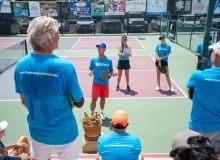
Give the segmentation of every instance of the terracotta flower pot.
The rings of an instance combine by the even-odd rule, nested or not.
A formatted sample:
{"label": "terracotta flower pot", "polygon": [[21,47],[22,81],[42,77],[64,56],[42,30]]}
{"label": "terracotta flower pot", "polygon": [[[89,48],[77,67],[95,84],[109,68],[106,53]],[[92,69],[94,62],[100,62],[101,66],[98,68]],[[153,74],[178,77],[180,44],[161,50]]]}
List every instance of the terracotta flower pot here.
{"label": "terracotta flower pot", "polygon": [[84,125],[82,122],[82,124],[85,134],[84,136],[86,140],[92,141],[95,140],[93,141],[97,140],[100,135],[101,130],[102,120],[99,125],[93,127]]}

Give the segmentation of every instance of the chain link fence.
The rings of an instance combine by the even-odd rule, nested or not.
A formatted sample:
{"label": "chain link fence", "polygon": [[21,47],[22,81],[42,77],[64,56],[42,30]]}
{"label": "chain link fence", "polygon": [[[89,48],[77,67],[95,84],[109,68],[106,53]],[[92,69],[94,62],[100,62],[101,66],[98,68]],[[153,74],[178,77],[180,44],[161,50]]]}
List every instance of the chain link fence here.
{"label": "chain link fence", "polygon": [[[190,51],[195,52],[196,48],[199,43],[203,42],[204,39],[205,27],[204,25],[193,24],[185,23],[181,21],[178,20],[174,21],[166,19],[161,17],[161,23],[160,30],[161,34],[164,34],[168,39],[185,48]],[[220,30],[215,28],[212,28],[211,31],[211,35],[214,42],[216,42],[217,41],[218,33],[220,33]]]}

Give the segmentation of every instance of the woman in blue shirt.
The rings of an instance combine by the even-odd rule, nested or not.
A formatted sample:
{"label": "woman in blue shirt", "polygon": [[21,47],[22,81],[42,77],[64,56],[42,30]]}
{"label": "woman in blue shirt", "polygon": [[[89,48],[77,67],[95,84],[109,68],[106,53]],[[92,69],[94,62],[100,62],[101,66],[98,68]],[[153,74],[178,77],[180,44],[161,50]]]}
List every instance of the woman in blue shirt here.
{"label": "woman in blue shirt", "polygon": [[129,75],[130,63],[129,58],[132,54],[131,50],[131,46],[128,46],[127,43],[127,36],[125,35],[123,35],[121,39],[121,43],[118,47],[118,57],[119,55],[117,68],[118,70],[118,75],[116,91],[117,91],[121,88],[119,87],[120,83],[123,69],[124,70],[125,70],[126,81],[127,85],[127,90],[129,91],[131,90],[129,84]]}
{"label": "woman in blue shirt", "polygon": [[169,91],[174,92],[174,90],[171,86],[171,81],[169,76],[168,59],[169,54],[171,54],[171,47],[170,45],[166,43],[165,36],[163,35],[162,34],[159,38],[159,39],[161,42],[161,43],[157,45],[155,50],[156,54],[156,62],[155,62],[157,74],[157,86],[155,90],[158,91],[161,89],[160,86],[160,72],[159,67],[160,69],[161,65],[165,67],[166,67],[166,72],[165,74],[167,82],[169,87]]}

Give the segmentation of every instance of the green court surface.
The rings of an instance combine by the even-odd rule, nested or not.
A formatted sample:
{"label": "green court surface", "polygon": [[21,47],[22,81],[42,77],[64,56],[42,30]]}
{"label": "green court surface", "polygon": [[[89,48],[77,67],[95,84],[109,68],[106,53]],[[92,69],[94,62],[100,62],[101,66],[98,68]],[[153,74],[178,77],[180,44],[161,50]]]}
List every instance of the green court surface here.
{"label": "green court surface", "polygon": [[[177,133],[188,128],[188,121],[191,110],[191,101],[186,96],[186,84],[193,71],[195,71],[197,60],[195,55],[183,48],[167,40],[167,43],[171,45],[172,49],[171,54],[169,57],[169,62],[170,76],[179,89],[184,92],[184,96],[180,97],[168,96],[159,97],[161,96],[138,97],[134,96],[121,98],[110,98],[106,100],[106,104],[104,112],[108,119],[103,122],[102,130],[105,134],[111,132],[110,122],[112,114],[119,109],[125,110],[128,114],[129,118],[129,125],[126,132],[137,135],[141,140],[143,153],[168,153],[171,149],[171,144],[174,137]],[[4,120],[8,121],[9,125],[6,131],[6,135],[3,140],[4,144],[12,143],[16,141],[20,136],[24,135],[29,137],[28,126],[26,121],[27,111],[17,98],[4,99],[0,97],[0,121]],[[94,50],[74,50],[75,45],[81,44],[79,37],[61,37],[60,40],[69,42],[74,41],[71,46],[65,49],[65,43],[61,44],[64,49],[54,51],[55,54],[62,57],[74,57],[91,56],[98,55],[94,45]],[[159,35],[147,35],[141,36],[145,40],[138,40],[138,37],[132,35],[143,48],[144,49],[136,49],[132,48],[132,52],[134,56],[151,56],[155,57],[155,52],[154,52],[156,45],[161,42],[158,39]],[[82,140],[84,133],[80,120],[84,113],[85,112],[90,112],[90,99],[87,97],[85,104],[82,109],[74,108],[73,110],[79,126],[80,138]],[[156,72],[150,77],[143,77],[144,79],[145,85],[156,87],[156,83],[152,83],[154,79],[156,80]],[[108,42],[107,47],[106,55],[117,56],[116,48],[119,43],[120,45],[120,38],[118,35],[118,43],[116,42],[115,50],[114,48],[108,49]],[[113,37],[111,36],[95,36],[90,39],[94,38],[104,42]],[[4,79],[4,74],[0,75],[0,82],[2,83],[8,79]],[[96,111],[99,111],[99,103],[97,103]],[[12,78],[9,85],[14,86]],[[116,81],[116,77],[110,80],[112,81]],[[115,69],[116,67],[117,63],[113,63]],[[163,82],[167,84],[164,77]],[[130,36],[128,36],[128,44],[129,40]],[[153,88],[152,92],[156,92]],[[138,71],[134,73],[139,74]]]}

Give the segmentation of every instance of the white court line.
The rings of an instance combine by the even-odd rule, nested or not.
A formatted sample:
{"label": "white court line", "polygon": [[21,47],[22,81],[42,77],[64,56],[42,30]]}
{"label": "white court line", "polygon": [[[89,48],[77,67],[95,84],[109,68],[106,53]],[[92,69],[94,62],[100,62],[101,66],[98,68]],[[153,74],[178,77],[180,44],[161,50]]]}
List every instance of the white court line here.
{"label": "white court line", "polygon": [[[95,51],[97,49],[84,49],[86,50],[83,49],[79,50],[81,49],[74,50],[74,49],[71,51],[77,51],[75,52],[86,51]],[[116,49],[109,49],[107,48],[108,51],[115,50],[113,51],[117,50],[117,46]],[[143,48],[141,49],[131,49],[134,50],[146,50]],[[72,50],[58,50],[61,51],[70,51]],[[81,43],[81,42],[80,41],[80,43]]]}
{"label": "white court line", "polygon": [[145,51],[145,48],[136,37],[134,37],[136,40],[141,46]]}
{"label": "white court line", "polygon": [[73,50],[74,47],[78,44],[81,39],[81,36],[77,41],[72,47],[70,50],[70,51]]}
{"label": "white court line", "polygon": [[[177,96],[179,97],[172,96],[174,97],[124,97],[110,98],[106,98],[109,100],[120,100],[127,99],[125,100],[131,99],[131,100],[146,99],[184,99],[188,97],[180,96],[181,97]],[[0,100],[0,102],[19,102],[22,100],[18,99],[8,99],[4,100]],[[91,100],[91,98],[84,98],[87,100]]]}
{"label": "white court line", "polygon": [[[155,70],[128,70],[131,72],[153,72],[157,70]],[[88,71],[77,71],[75,72],[82,73],[86,73],[84,72],[88,73]]]}
{"label": "white court line", "polygon": [[[82,43],[95,43],[96,44],[98,42],[93,42],[89,41],[91,42],[79,42]],[[107,41],[104,43],[115,43],[120,44],[120,42],[107,42]],[[131,43],[139,43],[137,42],[129,42],[128,45]]]}
{"label": "white court line", "polygon": [[0,45],[3,44],[17,44],[15,43],[1,43],[0,41]]}
{"label": "white court line", "polygon": [[[75,58],[75,57],[79,58],[83,58],[86,57],[84,58],[89,57],[93,57],[96,55],[92,56],[65,56],[65,58]],[[151,55],[133,55],[129,58],[136,57],[151,57]],[[105,56],[112,57],[118,57],[118,55],[107,55]],[[61,55],[61,57],[62,57],[62,56]]]}
{"label": "white court line", "polygon": [[[185,93],[174,80],[170,77],[171,80],[182,93],[183,95],[184,93],[184,96],[188,98],[188,97]],[[155,58],[151,55],[150,56],[155,62]]]}
{"label": "white court line", "polygon": [[0,58],[17,58],[15,59],[19,58],[19,59],[23,57],[23,55],[20,57],[1,57],[0,55]]}

